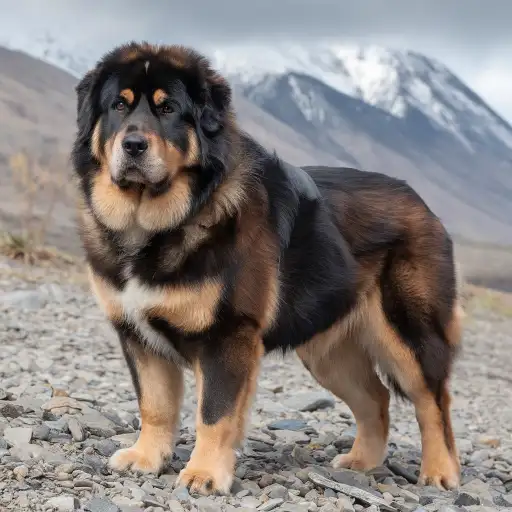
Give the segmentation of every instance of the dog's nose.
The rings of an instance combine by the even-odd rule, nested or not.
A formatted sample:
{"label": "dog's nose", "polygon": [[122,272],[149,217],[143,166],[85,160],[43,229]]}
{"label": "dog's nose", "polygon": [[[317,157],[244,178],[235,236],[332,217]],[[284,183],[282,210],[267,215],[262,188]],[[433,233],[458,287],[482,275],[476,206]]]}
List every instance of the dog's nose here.
{"label": "dog's nose", "polygon": [[122,140],[122,145],[126,153],[133,157],[138,157],[146,151],[148,147],[148,142],[146,138],[139,134],[129,134]]}

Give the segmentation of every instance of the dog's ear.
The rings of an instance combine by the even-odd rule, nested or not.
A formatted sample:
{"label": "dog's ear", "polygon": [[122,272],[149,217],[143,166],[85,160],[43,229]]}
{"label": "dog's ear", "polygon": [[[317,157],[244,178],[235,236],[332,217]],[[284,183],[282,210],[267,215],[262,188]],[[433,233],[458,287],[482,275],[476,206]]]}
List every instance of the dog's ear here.
{"label": "dog's ear", "polygon": [[206,79],[206,101],[201,116],[200,124],[202,129],[206,134],[213,135],[219,131],[228,112],[231,104],[231,97],[232,95],[231,88],[227,81],[213,70],[209,70]]}
{"label": "dog's ear", "polygon": [[96,107],[95,102],[95,92],[98,80],[98,70],[94,69],[87,72],[80,81],[75,88],[75,90],[77,97],[77,123],[80,136],[84,138],[90,136],[94,127]]}

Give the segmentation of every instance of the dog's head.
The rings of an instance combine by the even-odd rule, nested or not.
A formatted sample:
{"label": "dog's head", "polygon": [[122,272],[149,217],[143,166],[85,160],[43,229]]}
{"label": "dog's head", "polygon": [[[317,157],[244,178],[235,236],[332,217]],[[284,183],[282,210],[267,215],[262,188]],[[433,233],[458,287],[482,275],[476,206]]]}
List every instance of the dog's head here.
{"label": "dog's head", "polygon": [[[178,46],[160,46],[132,43],[117,48],[107,54],[83,78],[77,86],[77,117],[78,131],[73,150],[74,167],[82,182],[82,189],[94,212],[105,225],[113,229],[125,229],[140,209],[142,226],[153,231],[170,227],[192,210],[194,200],[220,180],[227,153],[225,130],[232,118],[230,88],[226,81],[214,71],[204,57],[191,49]],[[157,211],[166,208],[170,217],[166,220]],[[150,209],[157,209],[150,216],[146,215]],[[174,199],[174,214],[170,211]]]}

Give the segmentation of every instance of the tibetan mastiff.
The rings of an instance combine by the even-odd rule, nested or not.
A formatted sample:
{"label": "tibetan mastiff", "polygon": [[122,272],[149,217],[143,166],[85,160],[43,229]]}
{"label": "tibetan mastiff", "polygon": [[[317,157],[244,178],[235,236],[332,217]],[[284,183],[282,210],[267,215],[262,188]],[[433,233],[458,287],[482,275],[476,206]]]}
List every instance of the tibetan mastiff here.
{"label": "tibetan mastiff", "polygon": [[106,316],[118,334],[138,398],[142,425],[137,443],[112,455],[111,469],[160,472],[171,454],[182,402],[184,369],[193,370],[197,384],[196,443],[189,462],[176,482],[200,493],[229,493],[233,478],[236,448],[243,439],[246,416],[254,395],[261,358],[272,351],[295,351],[317,382],[348,404],[357,422],[357,435],[351,450],[334,458],[333,466],[365,471],[384,462],[389,428],[389,388],[412,400],[421,432],[422,452],[420,483],[451,489],[459,485],[460,465],[450,421],[449,377],[460,336],[461,309],[459,305],[452,242],[441,222],[406,183],[382,174],[347,168],[293,167],[267,151],[238,126],[231,99],[231,87],[204,56],[187,47],[130,43],[111,50],[77,84],[77,133],[71,155],[81,197],[79,230],[86,254],[91,287]]}

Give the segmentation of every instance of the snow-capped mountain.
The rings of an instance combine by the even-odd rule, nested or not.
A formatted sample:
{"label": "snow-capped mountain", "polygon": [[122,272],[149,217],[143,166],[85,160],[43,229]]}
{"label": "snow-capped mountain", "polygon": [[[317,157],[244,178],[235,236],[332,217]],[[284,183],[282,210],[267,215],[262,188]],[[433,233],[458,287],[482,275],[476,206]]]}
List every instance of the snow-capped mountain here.
{"label": "snow-capped mountain", "polygon": [[[347,164],[404,178],[415,188],[452,231],[470,239],[512,242],[512,128],[473,91],[439,62],[416,53],[374,47],[335,46],[289,46],[220,48],[208,51],[214,65],[230,80],[235,90],[235,104],[240,124],[270,149],[275,149],[280,156],[297,165],[325,164],[336,165]],[[50,35],[0,32],[0,45],[19,50],[46,61],[79,77],[109,48],[78,44],[73,38],[53,31]],[[72,89],[69,97],[74,101]]]}
{"label": "snow-capped mountain", "polygon": [[34,34],[18,30],[11,33],[0,32],[0,46],[15,50],[19,50],[47,62],[68,72],[76,77],[80,77],[88,68],[94,64],[95,60],[99,57],[101,50],[92,51],[79,46],[73,41],[72,37],[61,34],[57,37],[47,32],[37,33]]}
{"label": "snow-capped mountain", "polygon": [[[398,118],[405,118],[413,111],[419,111],[439,127],[455,136],[471,151],[475,150],[474,139],[489,138],[496,139],[508,148],[512,150],[512,127],[464,84],[440,62],[413,52],[393,50],[375,46],[362,47],[351,45],[319,45],[307,47],[283,44],[276,46],[247,46],[216,49],[209,52],[214,64],[232,81],[253,97],[259,94],[270,94],[277,79],[285,75],[294,74],[310,76],[339,92],[361,100]],[[0,37],[0,45],[24,51],[64,69],[76,76],[82,75],[100,55],[103,49],[92,49],[76,45],[71,35],[60,34],[56,36],[48,33],[32,34],[17,31]],[[309,91],[299,90],[293,78],[290,82],[295,99],[306,117],[325,115]]]}
{"label": "snow-capped mountain", "polygon": [[[312,77],[337,91],[361,100],[398,118],[405,118],[413,111],[419,111],[441,128],[451,133],[471,150],[475,149],[471,142],[473,138],[488,137],[495,138],[512,150],[512,128],[480,98],[440,62],[413,52],[392,50],[375,46],[362,47],[347,45],[304,47],[288,45],[275,47],[259,47],[219,50],[213,52],[214,62],[229,78],[254,97],[259,94],[270,94],[278,78],[287,75],[304,75]],[[309,91],[299,91],[291,78],[290,85],[306,117],[324,115]]]}

